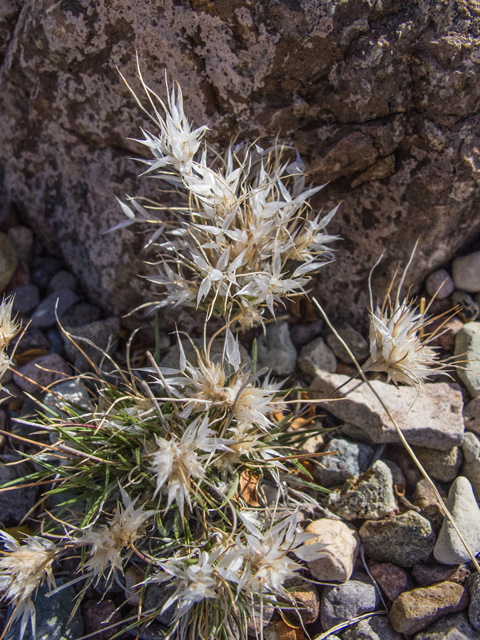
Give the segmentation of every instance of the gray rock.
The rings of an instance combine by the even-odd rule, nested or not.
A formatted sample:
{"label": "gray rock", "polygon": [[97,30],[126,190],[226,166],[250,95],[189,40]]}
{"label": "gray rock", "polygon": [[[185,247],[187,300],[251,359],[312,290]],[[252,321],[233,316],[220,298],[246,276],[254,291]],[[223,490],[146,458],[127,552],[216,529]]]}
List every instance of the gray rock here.
{"label": "gray rock", "polygon": [[464,383],[472,397],[474,398],[480,395],[480,322],[471,322],[463,326],[456,335],[454,354],[462,361],[457,368],[458,375]]}
{"label": "gray rock", "polygon": [[461,469],[462,475],[466,477],[470,482],[474,491],[477,501],[480,500],[480,439],[476,434],[467,432],[465,435],[464,441],[462,447],[464,458],[464,462]]}
{"label": "gray rock", "polygon": [[363,524],[359,531],[366,553],[371,559],[383,562],[389,562],[404,567],[410,567],[420,562],[424,562],[429,558],[435,543],[435,535],[428,520],[414,511],[409,511],[393,518],[377,521],[368,521]]}
{"label": "gray rock", "polygon": [[329,508],[338,515],[348,520],[353,520],[359,518],[376,520],[391,514],[397,508],[393,488],[392,475],[390,470],[384,462],[379,460],[356,480],[347,480],[341,488],[331,492],[328,497]]}
{"label": "gray rock", "polygon": [[[426,383],[419,389],[407,386],[396,387],[374,379],[371,384],[390,410],[398,425],[410,444],[445,450],[461,444],[463,438],[464,428],[462,415],[463,403],[461,391],[446,383]],[[341,401],[330,402],[326,400],[319,404],[338,418],[361,428],[370,439],[377,443],[386,442],[399,442],[399,437],[388,416],[377,398],[367,386],[357,380],[349,381],[347,376],[325,372],[319,372],[310,387],[316,398],[342,397]],[[342,388],[335,392],[343,384]]]}
{"label": "gray rock", "polygon": [[14,314],[18,313],[25,316],[31,313],[37,306],[40,300],[40,293],[38,287],[33,284],[26,284],[15,288],[9,293],[14,299],[12,309]]}
{"label": "gray rock", "polygon": [[383,616],[372,616],[371,618],[365,619],[360,621],[346,630],[343,634],[342,639],[345,640],[401,640],[404,638],[401,634],[394,630],[387,618]]}
{"label": "gray rock", "polygon": [[94,408],[87,389],[81,384],[79,378],[54,384],[50,389],[50,392],[45,394],[43,400],[43,404],[50,408],[52,413],[60,416],[64,416],[67,409],[72,408],[76,411],[85,412],[91,412]]}
{"label": "gray rock", "polygon": [[67,327],[74,328],[92,323],[100,319],[101,315],[101,311],[99,307],[87,302],[80,302],[69,309],[62,318],[62,324]]}
{"label": "gray rock", "polygon": [[[39,491],[37,486],[24,488],[12,489],[0,492],[0,521],[3,527],[10,527],[18,525],[21,521],[34,505],[37,499]],[[31,468],[25,463],[17,464],[10,466],[0,463],[0,486],[4,486],[7,483],[15,480],[19,480],[18,484],[20,485],[31,482],[29,480],[23,481],[18,479],[31,473]]]}
{"label": "gray rock", "polygon": [[[76,592],[73,586],[67,587],[50,597],[45,596],[50,590],[45,583],[39,589],[34,601],[36,612],[36,631],[35,640],[76,640],[82,636],[84,631],[82,615],[78,609],[71,621],[69,619],[76,600]],[[20,621],[18,619],[6,633],[5,640],[17,640],[19,636]],[[23,640],[33,640],[30,628],[28,625]],[[60,578],[56,582],[58,588],[67,582],[64,578]]]}
{"label": "gray rock", "polygon": [[[25,333],[20,337],[18,336],[18,353],[32,349],[44,349],[48,351],[50,348],[50,342],[45,334],[42,330],[33,328],[29,325],[26,329]],[[16,338],[12,343],[13,345],[17,344]]]}
{"label": "gray rock", "polygon": [[47,296],[40,304],[32,316],[31,323],[32,327],[37,328],[47,328],[55,326],[57,322],[57,316],[61,322],[64,315],[78,300],[78,295],[70,289],[65,288],[56,290]]}
{"label": "gray rock", "polygon": [[8,236],[4,233],[0,232],[0,293],[3,292],[9,283],[18,265],[18,259],[14,245]]}
{"label": "gray rock", "polygon": [[65,358],[67,357],[63,339],[62,335],[59,332],[55,327],[51,329],[47,330],[47,337],[50,343],[50,352],[55,353]]}
{"label": "gray rock", "polygon": [[8,235],[14,246],[19,260],[27,264],[31,264],[33,260],[33,234],[30,228],[23,225],[12,226],[8,231]]}
{"label": "gray rock", "polygon": [[[448,495],[446,505],[453,517],[457,526],[468,544],[472,553],[476,556],[480,551],[480,510],[476,501],[472,487],[467,478],[460,476],[453,482]],[[434,555],[437,561],[446,564],[460,564],[469,560],[470,556],[457,534],[448,520],[445,518],[434,549]]]}
{"label": "gray rock", "polygon": [[71,374],[70,366],[57,354],[50,354],[35,359],[18,369],[13,375],[13,381],[24,391],[28,393],[33,393],[42,391],[52,383],[63,379]]}
{"label": "gray rock", "polygon": [[352,618],[375,610],[379,603],[379,597],[377,591],[373,585],[364,583],[357,580],[350,580],[343,584],[333,587],[325,587],[322,592],[321,599],[321,624],[323,629],[327,630],[336,625],[352,619]]}
{"label": "gray rock", "polygon": [[317,321],[305,323],[301,322],[295,324],[290,327],[290,337],[295,347],[299,348],[313,340],[321,334],[323,329],[323,320],[317,320]]}
{"label": "gray rock", "polygon": [[[339,335],[345,342],[359,363],[363,363],[369,356],[369,346],[367,340],[355,329],[346,321],[339,319],[332,323]],[[351,364],[352,361],[345,348],[334,334],[329,330],[326,335],[326,341],[338,359],[347,364]]]}
{"label": "gray rock", "polygon": [[463,611],[455,614],[446,615],[425,630],[414,636],[414,640],[480,640],[480,634],[470,623],[467,616]]}
{"label": "gray rock", "polygon": [[417,457],[427,472],[433,478],[445,482],[451,482],[456,476],[463,459],[462,450],[460,447],[453,447],[452,449],[443,451],[431,448],[421,447],[414,447],[414,452]]}
{"label": "gray rock", "polygon": [[257,369],[266,368],[272,371],[275,375],[282,376],[290,375],[294,370],[297,357],[296,349],[290,338],[289,329],[287,322],[269,324],[265,334],[260,335],[257,341]]}
{"label": "gray rock", "polygon": [[473,253],[455,258],[452,264],[452,274],[456,289],[462,290],[475,293],[480,291],[480,252],[478,251]]}
{"label": "gray rock", "polygon": [[468,323],[475,321],[480,312],[480,306],[466,291],[456,290],[452,296],[452,307],[458,308],[457,315],[463,322]]}
{"label": "gray rock", "polygon": [[322,337],[319,337],[306,345],[302,348],[298,359],[297,364],[300,369],[307,377],[309,381],[313,380],[316,375],[317,369],[323,370],[331,372],[335,372],[337,368],[337,360],[332,350],[326,344]]}
{"label": "gray rock", "polygon": [[70,272],[65,270],[61,270],[53,276],[48,285],[48,292],[52,292],[56,291],[60,289],[69,289],[75,291],[78,285],[78,281],[76,277]]}
{"label": "gray rock", "polygon": [[433,297],[435,294],[436,300],[443,300],[449,297],[453,292],[455,288],[454,282],[448,271],[444,269],[438,269],[429,274],[424,285],[429,296]]}
{"label": "gray rock", "polygon": [[65,330],[70,334],[74,342],[78,342],[79,347],[85,354],[84,356],[77,348],[73,342],[64,335],[64,341],[67,354],[69,358],[74,364],[75,369],[82,372],[89,370],[90,366],[87,357],[98,366],[104,357],[104,353],[112,354],[116,350],[118,343],[118,336],[120,329],[120,320],[116,317],[112,317],[104,320],[100,320],[80,327],[70,328],[65,325]]}
{"label": "gray rock", "polygon": [[473,627],[478,631],[480,631],[480,576],[478,573],[471,576],[469,580],[469,585],[470,603],[468,613],[469,620]]}
{"label": "gray rock", "polygon": [[314,467],[314,475],[316,480],[322,485],[327,487],[342,483],[346,480],[352,478],[356,478],[366,470],[373,456],[374,451],[373,448],[365,444],[361,444],[338,438],[333,438],[325,448],[323,452],[337,452],[331,455],[319,458]]}

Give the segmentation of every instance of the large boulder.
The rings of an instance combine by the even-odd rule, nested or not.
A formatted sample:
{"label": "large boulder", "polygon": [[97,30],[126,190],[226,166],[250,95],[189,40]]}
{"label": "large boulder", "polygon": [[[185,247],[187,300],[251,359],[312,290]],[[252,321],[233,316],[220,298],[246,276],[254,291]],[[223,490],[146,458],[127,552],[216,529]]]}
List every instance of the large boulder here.
{"label": "large boulder", "polygon": [[139,0],[119,0],[103,3],[86,0],[7,0],[0,10],[0,34],[9,34],[0,77],[1,176],[0,195],[16,204],[50,251],[59,251],[98,303],[117,315],[146,300],[145,283],[140,286],[135,274],[144,271],[138,254],[143,238],[129,229],[108,235],[103,234],[123,218],[114,196],[155,194],[156,181],[136,180],[140,168],[128,158],[139,153],[135,142],[126,140],[148,124],[117,73],[116,66],[136,88],[136,50],[146,82],[165,97],[164,71],[183,86],[187,113],[196,125],[209,124],[211,140],[223,146],[235,135],[272,142],[278,133],[282,141],[295,145],[307,162],[312,181],[330,183],[317,197],[316,206],[326,208],[343,201],[331,230],[345,239],[338,246],[337,262],[321,269],[316,290],[331,312],[349,310],[351,318],[358,319],[366,303],[366,273],[385,250],[384,269],[373,280],[380,293],[398,261],[405,262],[419,234],[422,240],[407,282],[420,282],[429,271],[448,260],[479,232],[479,152],[475,133],[480,125],[478,110],[480,95],[478,46],[480,23],[479,4],[469,0],[419,0],[415,2],[355,0],[166,0],[162,3]]}

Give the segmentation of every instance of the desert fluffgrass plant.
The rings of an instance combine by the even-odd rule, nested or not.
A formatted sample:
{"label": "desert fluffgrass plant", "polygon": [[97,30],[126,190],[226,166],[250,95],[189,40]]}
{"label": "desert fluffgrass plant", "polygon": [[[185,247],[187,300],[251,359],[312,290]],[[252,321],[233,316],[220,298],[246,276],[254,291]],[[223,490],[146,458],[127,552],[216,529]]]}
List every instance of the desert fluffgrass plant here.
{"label": "desert fluffgrass plant", "polygon": [[[185,116],[181,88],[168,89],[165,103],[147,86],[139,74],[149,108],[136,98],[153,123],[139,141],[149,150],[145,173],[158,178],[176,193],[177,203],[169,207],[134,198],[120,204],[128,219],[116,227],[139,223],[154,227],[148,243],[157,253],[157,272],[149,278],[163,287],[163,299],[148,306],[185,305],[207,311],[207,323],[213,315],[223,318],[223,325],[210,339],[207,325],[203,345],[185,349],[188,339],[178,332],[179,366],[166,368],[147,352],[148,366],[124,371],[108,356],[109,371],[97,367],[76,379],[90,393],[91,402],[80,406],[67,399],[60,409],[45,400],[34,420],[19,420],[44,435],[37,442],[19,438],[38,449],[26,449],[22,455],[33,462],[35,471],[23,480],[48,486],[39,534],[18,541],[3,531],[4,549],[0,564],[0,588],[13,609],[12,621],[20,618],[20,637],[30,621],[35,632],[34,592],[45,581],[53,585],[54,563],[77,561],[75,582],[84,581],[75,606],[91,586],[105,592],[114,581],[139,600],[117,635],[135,627],[160,626],[166,640],[245,640],[253,618],[260,617],[256,635],[263,638],[262,615],[267,609],[290,609],[298,607],[287,586],[289,579],[304,576],[305,563],[322,555],[323,543],[306,544],[312,535],[304,533],[300,524],[314,513],[321,487],[314,483],[307,460],[320,454],[301,453],[298,446],[319,430],[299,426],[289,390],[256,372],[256,362],[242,359],[237,330],[265,323],[289,297],[304,293],[311,274],[332,258],[326,246],[337,238],[326,231],[337,209],[324,215],[314,212],[308,200],[322,187],[307,187],[301,159],[278,144],[266,150],[256,144],[232,145],[221,155],[206,144],[207,126],[194,129]],[[424,332],[428,317],[398,295],[392,303],[388,295],[381,309],[371,306],[371,356],[365,369],[385,372],[394,383],[418,384],[439,364]],[[0,310],[0,353],[10,367],[5,347],[18,330],[7,301]],[[125,576],[133,568],[137,582],[127,589]],[[212,358],[215,344],[222,344],[220,358]]]}

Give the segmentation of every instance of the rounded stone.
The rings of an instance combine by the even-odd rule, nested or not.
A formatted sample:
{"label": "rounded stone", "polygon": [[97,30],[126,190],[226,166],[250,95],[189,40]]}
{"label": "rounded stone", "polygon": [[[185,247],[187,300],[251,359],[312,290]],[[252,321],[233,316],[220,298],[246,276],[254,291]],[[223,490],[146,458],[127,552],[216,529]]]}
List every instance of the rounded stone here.
{"label": "rounded stone", "polygon": [[411,587],[411,581],[406,571],[403,569],[391,563],[380,563],[371,566],[369,570],[385,594],[392,602],[403,592],[407,590]]}
{"label": "rounded stone", "polygon": [[392,513],[396,508],[396,504],[391,471],[383,461],[379,460],[356,480],[347,480],[341,488],[330,493],[328,499],[329,508],[341,517],[350,520],[360,518],[373,520],[382,518]]}
{"label": "rounded stone", "polygon": [[57,317],[61,320],[63,315],[79,300],[77,294],[70,289],[64,288],[55,291],[48,295],[39,305],[33,315],[31,321],[32,328],[48,328],[57,325]]}
{"label": "rounded stone", "polygon": [[468,597],[463,587],[453,582],[444,582],[439,584],[402,593],[394,602],[389,613],[389,618],[395,630],[406,635],[410,635],[422,630],[446,614],[461,611],[468,605]]}
{"label": "rounded stone", "polygon": [[333,587],[328,587],[324,588],[321,598],[321,624],[323,629],[327,630],[336,625],[350,620],[353,618],[369,612],[375,611],[380,601],[377,590],[374,585],[350,579],[347,583]]}
{"label": "rounded stone", "polygon": [[378,521],[368,521],[363,524],[359,532],[367,554],[371,559],[381,562],[389,562],[404,567],[410,567],[420,562],[427,560],[433,549],[435,542],[435,535],[428,520],[414,511],[408,511],[396,517]]}
{"label": "rounded stone", "polygon": [[14,245],[8,236],[4,233],[0,233],[0,293],[4,291],[14,274],[18,264],[18,257]]}
{"label": "rounded stone", "polygon": [[451,482],[457,475],[458,470],[462,462],[463,457],[461,448],[457,446],[449,450],[440,450],[424,447],[414,447],[414,452],[424,468],[432,478],[445,482]]}
{"label": "rounded stone", "polygon": [[349,579],[353,571],[359,545],[359,538],[356,531],[341,521],[324,518],[313,521],[304,529],[308,533],[316,534],[306,544],[322,543],[324,545],[320,557],[307,563],[309,570],[316,579],[323,582],[343,582]]}
{"label": "rounded stone", "polygon": [[452,264],[452,274],[455,285],[456,288],[462,290],[475,293],[480,291],[480,251],[478,251],[473,253],[455,258]]}
{"label": "rounded stone", "polygon": [[315,585],[306,582],[300,579],[294,579],[288,582],[283,586],[288,590],[289,598],[293,598],[295,604],[295,608],[287,608],[284,613],[285,617],[290,620],[294,624],[312,624],[317,620],[320,608],[320,598]]}
{"label": "rounded stone", "polygon": [[480,312],[480,306],[467,292],[460,290],[456,290],[452,295],[452,307],[458,307],[457,315],[465,323],[473,322],[478,316]]}
{"label": "rounded stone", "polygon": [[[345,320],[339,319],[333,322],[336,331],[349,348],[358,362],[362,363],[369,357],[369,344],[365,338]],[[328,345],[332,350],[338,359],[347,364],[351,364],[352,361],[346,349],[333,332],[329,331],[326,336],[326,340]]]}
{"label": "rounded stone", "polygon": [[17,313],[23,316],[29,315],[37,306],[40,300],[40,293],[38,287],[33,284],[25,284],[12,290],[10,294],[14,298],[12,310],[15,315]]}
{"label": "rounded stone", "polygon": [[460,331],[456,334],[454,355],[461,361],[457,369],[457,374],[465,385],[473,398],[477,397],[480,393],[480,322],[471,322],[464,325]]}
{"label": "rounded stone", "polygon": [[468,583],[470,596],[470,603],[468,611],[468,615],[470,622],[474,628],[478,631],[480,631],[480,575],[477,573],[470,578]]}
{"label": "rounded stone", "polygon": [[455,288],[454,282],[448,271],[444,269],[438,269],[429,274],[424,285],[429,296],[433,297],[434,296],[439,300],[445,299],[451,295]]}
{"label": "rounded stone", "polygon": [[14,246],[19,260],[27,264],[31,264],[33,257],[33,241],[34,243],[33,233],[30,228],[23,225],[12,226],[8,231],[8,235]]}
{"label": "rounded stone", "polygon": [[359,444],[345,439],[335,438],[328,443],[323,452],[331,453],[333,454],[320,458],[314,468],[314,476],[317,482],[326,487],[341,484],[349,478],[356,478],[366,470],[373,456],[374,449],[366,444]]}
{"label": "rounded stone", "polygon": [[480,633],[471,625],[465,612],[461,612],[454,614],[446,615],[430,626],[426,630],[414,636],[414,640],[480,640]]}
{"label": "rounded stone", "polygon": [[478,502],[480,498],[480,437],[473,433],[466,432],[462,446],[464,461],[461,471],[463,476],[467,478],[471,484]]}
{"label": "rounded stone", "polygon": [[361,620],[357,623],[346,630],[342,636],[342,640],[403,640],[403,636],[393,629],[387,617],[381,616],[373,616],[369,618]]}
{"label": "rounded stone", "polygon": [[298,366],[302,372],[306,375],[309,380],[313,380],[317,374],[316,373],[318,369],[328,371],[334,373],[337,368],[337,361],[333,352],[323,339],[322,337],[319,337],[306,345],[301,350],[300,355],[297,361]]}
{"label": "rounded stone", "polygon": [[69,376],[71,372],[70,367],[61,357],[56,354],[50,354],[34,359],[19,369],[18,372],[13,374],[13,380],[22,390],[28,393],[34,393],[39,391],[43,391],[50,385]]}
{"label": "rounded stone", "polygon": [[478,397],[473,399],[464,406],[463,415],[464,420],[465,428],[467,432],[469,431],[480,435],[480,397]]}
{"label": "rounded stone", "polygon": [[[471,484],[465,476],[459,476],[452,484],[447,499],[446,506],[453,517],[458,528],[462,534],[473,555],[477,555],[480,551],[480,511]],[[448,519],[445,516],[434,550],[434,555],[437,561],[446,564],[461,564],[470,560],[470,555]]]}

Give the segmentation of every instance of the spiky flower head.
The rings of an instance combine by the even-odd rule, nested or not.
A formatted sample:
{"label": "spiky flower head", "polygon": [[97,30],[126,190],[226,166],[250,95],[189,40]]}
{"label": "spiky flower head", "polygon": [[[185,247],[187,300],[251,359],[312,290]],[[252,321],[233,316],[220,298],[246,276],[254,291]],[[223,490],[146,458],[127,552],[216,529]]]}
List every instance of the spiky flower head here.
{"label": "spiky flower head", "polygon": [[0,350],[4,350],[12,339],[16,336],[20,329],[20,323],[14,318],[12,318],[14,298],[11,297],[3,300],[0,304]]}
{"label": "spiky flower head", "polygon": [[5,531],[0,531],[0,536],[3,540],[6,551],[2,551],[3,555],[0,559],[0,590],[6,600],[12,604],[14,608],[12,616],[13,621],[21,617],[20,632],[20,638],[23,637],[28,621],[30,621],[32,629],[32,636],[35,637],[35,608],[31,598],[38,587],[47,579],[49,586],[53,585],[52,565],[59,551],[53,542],[44,538],[33,536],[27,537],[21,544]]}
{"label": "spiky flower head", "polygon": [[395,278],[391,282],[389,289],[382,305],[374,308],[371,287],[369,282],[370,294],[370,356],[363,366],[365,371],[386,372],[388,381],[396,384],[401,383],[412,386],[420,386],[431,374],[444,372],[445,363],[440,360],[436,347],[432,346],[432,342],[439,334],[441,326],[432,332],[426,329],[436,319],[428,316],[428,307],[423,309],[412,301],[399,299],[406,274],[415,253],[416,245],[402,275],[393,302],[390,294]]}
{"label": "spiky flower head", "polygon": [[123,561],[122,554],[123,549],[133,544],[141,535],[140,530],[143,524],[157,512],[144,509],[144,505],[134,509],[137,500],[132,501],[123,489],[121,491],[125,508],[118,504],[117,509],[109,525],[103,525],[89,529],[78,542],[83,545],[91,545],[90,556],[86,564],[87,569],[91,570],[99,578],[109,566],[115,569],[121,570]]}

